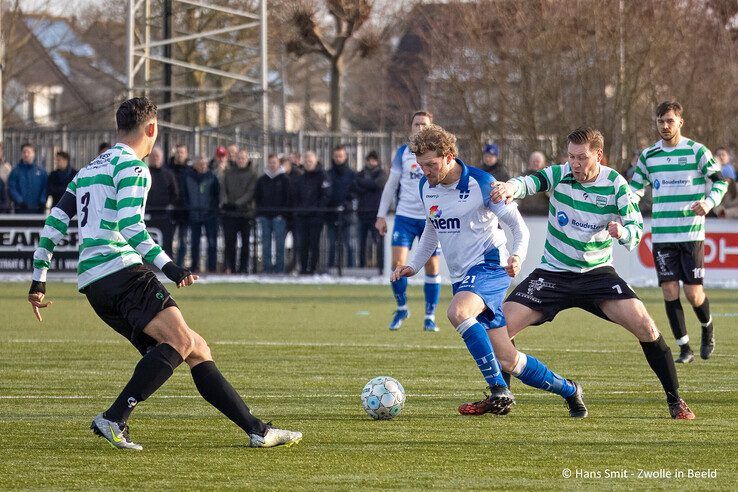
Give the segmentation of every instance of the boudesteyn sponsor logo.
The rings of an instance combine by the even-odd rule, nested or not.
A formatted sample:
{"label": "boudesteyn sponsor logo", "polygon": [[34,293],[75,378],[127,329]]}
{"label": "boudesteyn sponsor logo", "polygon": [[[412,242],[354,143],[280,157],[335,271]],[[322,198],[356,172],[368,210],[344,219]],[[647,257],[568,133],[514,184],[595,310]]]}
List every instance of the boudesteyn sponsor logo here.
{"label": "boudesteyn sponsor logo", "polygon": [[598,224],[594,224],[583,222],[577,221],[576,219],[572,219],[570,224],[574,227],[579,229],[593,231],[598,230],[602,228],[602,226]]}
{"label": "boudesteyn sponsor logo", "polygon": [[688,186],[690,182],[688,179],[662,179],[660,182],[660,186],[669,187],[677,187]]}

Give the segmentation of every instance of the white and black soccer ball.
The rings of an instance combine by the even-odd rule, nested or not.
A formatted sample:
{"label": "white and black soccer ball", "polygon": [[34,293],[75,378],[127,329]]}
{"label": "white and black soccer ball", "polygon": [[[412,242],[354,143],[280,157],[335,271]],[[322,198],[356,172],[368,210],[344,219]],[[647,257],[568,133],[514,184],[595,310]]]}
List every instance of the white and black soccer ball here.
{"label": "white and black soccer ball", "polygon": [[378,376],[369,381],[365,386],[362,392],[361,399],[363,408],[371,418],[385,420],[391,419],[399,415],[404,406],[406,397],[404,389],[400,382],[393,378],[388,376]]}

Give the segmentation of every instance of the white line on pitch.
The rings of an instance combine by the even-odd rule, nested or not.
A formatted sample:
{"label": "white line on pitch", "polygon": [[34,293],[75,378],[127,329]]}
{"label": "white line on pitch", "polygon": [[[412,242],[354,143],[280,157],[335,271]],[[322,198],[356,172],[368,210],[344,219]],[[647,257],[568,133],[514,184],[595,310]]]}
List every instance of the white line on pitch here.
{"label": "white line on pitch", "polygon": [[[91,395],[0,395],[0,399],[7,400],[39,400],[43,399],[56,400],[87,400],[112,398],[108,395],[95,396]],[[292,394],[277,395],[271,394],[247,394],[246,399],[300,399],[323,398],[359,398],[361,394],[346,394],[327,393],[323,394],[296,395]],[[604,395],[651,394],[660,394],[661,390],[636,391],[614,390],[602,391],[592,390],[589,394]],[[462,398],[457,394],[418,394],[410,393],[406,396],[413,398]],[[690,389],[689,393],[733,393],[737,390],[726,388],[712,388],[708,389]],[[155,395],[151,398],[168,399],[200,399],[200,395]],[[516,392],[516,396],[551,397],[545,392]]]}
{"label": "white line on pitch", "polygon": [[[291,347],[362,348],[420,350],[466,350],[465,345],[411,344],[345,343],[329,342],[290,342],[257,340],[253,341],[245,340],[219,340],[208,342],[212,345],[222,345],[280,347]],[[106,345],[115,344],[123,344],[123,340],[89,340],[67,339],[9,339],[0,341],[0,343],[55,344],[65,343]],[[634,350],[585,349],[546,347],[525,347],[530,351],[547,351],[571,353],[628,353],[639,352],[634,345]],[[736,355],[715,354],[711,357],[728,358],[736,358]]]}

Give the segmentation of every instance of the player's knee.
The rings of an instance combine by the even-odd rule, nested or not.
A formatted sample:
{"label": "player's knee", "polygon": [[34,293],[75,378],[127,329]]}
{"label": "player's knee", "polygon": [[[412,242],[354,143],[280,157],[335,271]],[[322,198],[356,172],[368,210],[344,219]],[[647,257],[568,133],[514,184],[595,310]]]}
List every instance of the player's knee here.
{"label": "player's knee", "polygon": [[679,289],[679,282],[664,282],[661,286],[665,301],[672,301],[678,299],[680,294]]}
{"label": "player's knee", "polygon": [[462,306],[452,303],[447,310],[447,317],[454,327],[458,326],[460,324],[471,316]]}
{"label": "player's knee", "polygon": [[648,313],[642,313],[639,319],[639,329],[637,333],[637,337],[640,341],[645,342],[654,341],[658,338],[660,334],[657,328],[655,323]]}
{"label": "player's knee", "polygon": [[693,306],[697,306],[701,305],[704,301],[704,293],[700,289],[690,288],[685,288],[685,295],[689,303]]}
{"label": "player's knee", "polygon": [[195,348],[195,339],[188,328],[185,326],[179,326],[175,329],[171,331],[165,342],[172,346],[181,355],[183,359],[187,359]]}
{"label": "player's knee", "polygon": [[209,347],[206,341],[201,337],[197,337],[193,349],[190,354],[189,359],[195,359],[199,362],[210,360],[212,360],[212,355]]}

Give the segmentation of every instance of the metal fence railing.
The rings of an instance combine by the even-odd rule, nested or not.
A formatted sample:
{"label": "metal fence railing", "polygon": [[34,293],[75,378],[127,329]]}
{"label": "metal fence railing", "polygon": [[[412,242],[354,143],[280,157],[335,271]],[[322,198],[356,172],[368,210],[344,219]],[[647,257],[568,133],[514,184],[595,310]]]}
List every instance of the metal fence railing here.
{"label": "metal fence railing", "polygon": [[[395,150],[408,139],[404,133],[354,132],[334,133],[302,131],[297,133],[271,132],[267,133],[267,152],[271,154],[300,153],[311,150],[316,152],[320,161],[326,166],[330,164],[331,150],[340,143],[347,148],[350,166],[361,170],[366,154],[371,150],[376,151],[385,167],[389,166]],[[101,142],[115,143],[116,133],[113,129],[91,130],[73,130],[63,129],[6,129],[3,134],[4,158],[12,163],[19,162],[22,143],[29,142],[35,146],[38,163],[50,171],[53,167],[54,153],[63,150],[70,153],[73,167],[83,167],[95,157]],[[248,149],[260,169],[262,163],[261,156],[264,138],[260,132],[250,132],[235,128],[226,130],[214,129],[184,129],[160,126],[158,144],[166,146],[165,155],[170,156],[177,144],[185,144],[192,156],[201,154],[211,158],[218,146],[236,145]],[[523,171],[525,159],[531,150],[540,150],[549,155],[554,155],[556,150],[554,139],[541,137],[538,149],[523,149],[523,139],[508,137],[500,150],[500,158],[511,172]],[[458,135],[461,158],[470,161],[482,144],[495,140],[486,136],[483,142],[474,142],[462,135]]]}

